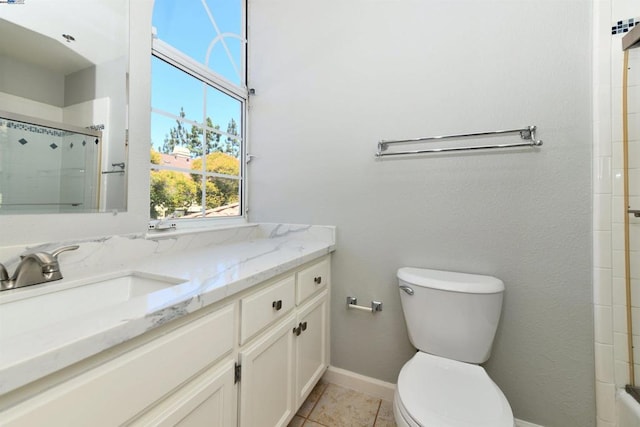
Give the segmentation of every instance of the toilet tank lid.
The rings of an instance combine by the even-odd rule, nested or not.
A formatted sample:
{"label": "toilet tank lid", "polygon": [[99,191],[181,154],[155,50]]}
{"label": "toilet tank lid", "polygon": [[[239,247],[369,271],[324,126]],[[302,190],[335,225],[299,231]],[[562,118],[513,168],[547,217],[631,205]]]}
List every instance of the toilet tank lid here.
{"label": "toilet tank lid", "polygon": [[500,279],[490,276],[472,274],[419,268],[405,267],[398,269],[397,276],[400,280],[418,286],[454,292],[468,293],[487,294],[499,293],[504,291],[504,283]]}

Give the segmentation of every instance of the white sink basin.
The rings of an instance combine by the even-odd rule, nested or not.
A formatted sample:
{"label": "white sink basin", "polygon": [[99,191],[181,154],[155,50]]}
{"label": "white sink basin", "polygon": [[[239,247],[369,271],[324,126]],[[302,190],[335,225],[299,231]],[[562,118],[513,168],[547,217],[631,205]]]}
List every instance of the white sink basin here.
{"label": "white sink basin", "polygon": [[32,287],[27,287],[0,293],[0,340],[30,331],[81,315],[91,313],[104,308],[128,301],[133,298],[149,294],[185,282],[181,279],[148,275],[136,272],[131,272],[119,276],[69,284],[52,282]]}

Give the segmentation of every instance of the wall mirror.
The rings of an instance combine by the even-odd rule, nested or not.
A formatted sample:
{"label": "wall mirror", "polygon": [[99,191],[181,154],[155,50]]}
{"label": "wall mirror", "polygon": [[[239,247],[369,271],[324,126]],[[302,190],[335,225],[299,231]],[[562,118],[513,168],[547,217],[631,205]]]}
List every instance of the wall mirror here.
{"label": "wall mirror", "polygon": [[0,214],[18,214],[126,211],[127,189],[127,125],[129,42],[129,0],[73,0],[63,3],[46,0],[15,0],[0,3]]}

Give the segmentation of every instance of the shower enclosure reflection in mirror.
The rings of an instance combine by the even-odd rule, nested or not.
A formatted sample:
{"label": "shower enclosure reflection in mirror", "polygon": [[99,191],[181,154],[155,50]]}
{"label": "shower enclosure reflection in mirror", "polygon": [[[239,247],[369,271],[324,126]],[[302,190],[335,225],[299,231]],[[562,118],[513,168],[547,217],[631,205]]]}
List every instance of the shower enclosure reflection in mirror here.
{"label": "shower enclosure reflection in mirror", "polygon": [[4,112],[0,112],[0,214],[44,213],[97,212],[99,206],[100,166],[102,131],[77,128]]}

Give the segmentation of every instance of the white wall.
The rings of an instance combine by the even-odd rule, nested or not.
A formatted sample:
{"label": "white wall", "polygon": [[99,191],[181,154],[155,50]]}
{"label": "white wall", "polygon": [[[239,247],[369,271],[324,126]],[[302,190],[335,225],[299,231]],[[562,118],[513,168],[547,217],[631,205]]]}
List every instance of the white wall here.
{"label": "white wall", "polygon": [[62,109],[48,104],[35,101],[25,98],[1,92],[0,93],[0,105],[2,105],[2,110],[32,117],[39,117],[45,120],[60,122],[62,119]]}
{"label": "white wall", "polygon": [[[26,63],[8,56],[0,55],[0,91],[12,95],[53,106],[62,107],[64,104],[64,74],[41,68],[35,65]],[[0,110],[11,111],[8,106],[1,106]]]}
{"label": "white wall", "polygon": [[[248,151],[256,156],[249,166],[249,213],[251,221],[277,221],[338,225],[338,249],[334,255],[332,317],[332,365],[395,383],[400,366],[414,353],[406,334],[395,277],[396,268],[407,265],[495,275],[506,282],[503,316],[488,371],[508,397],[516,417],[546,426],[579,427],[595,426],[592,295],[591,290],[591,3],[587,1],[346,1],[250,0],[249,86],[257,91],[251,102]],[[378,140],[520,127],[535,124],[545,144],[540,150],[505,151],[377,161],[373,157]],[[373,299],[384,301],[384,311],[374,316],[345,310],[345,297],[356,296],[363,304]],[[504,137],[483,142],[514,142],[519,139]]]}
{"label": "white wall", "polygon": [[[101,86],[96,87],[96,93],[98,97],[108,96],[110,100],[110,108],[108,118],[108,125],[106,150],[103,151],[102,170],[113,170],[112,163],[128,162],[127,153],[126,136],[127,122],[126,111],[122,111],[121,105],[128,105],[127,92],[128,88],[127,75],[128,58],[124,57],[97,66],[96,75],[97,81],[102,82]],[[108,174],[102,176],[103,199],[100,205],[109,210],[126,210],[126,198],[127,176],[123,174]],[[109,79],[109,75],[121,76],[121,79]],[[125,169],[130,169],[130,163]],[[141,170],[143,165],[139,164]]]}

